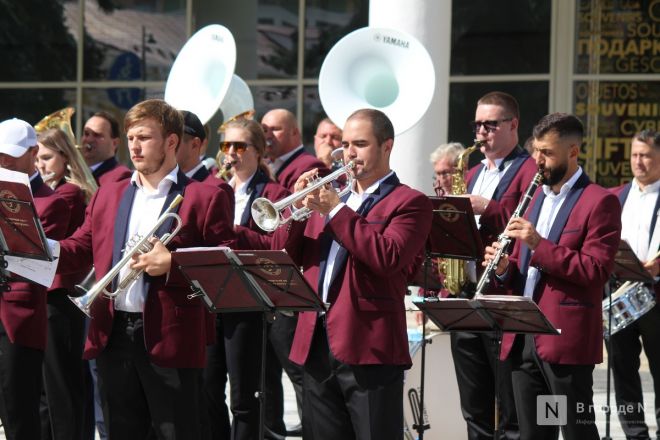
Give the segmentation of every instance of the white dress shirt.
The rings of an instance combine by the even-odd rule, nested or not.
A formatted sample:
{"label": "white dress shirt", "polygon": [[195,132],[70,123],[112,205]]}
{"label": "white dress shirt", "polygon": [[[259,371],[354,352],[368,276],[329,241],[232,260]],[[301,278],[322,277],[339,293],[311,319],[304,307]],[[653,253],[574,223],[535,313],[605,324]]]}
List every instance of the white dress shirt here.
{"label": "white dress shirt", "polygon": [[[131,210],[125,242],[137,234],[143,236],[153,228],[160,216],[164,203],[173,183],[177,183],[178,165],[173,170],[161,180],[156,191],[152,193],[142,185],[135,170],[132,175],[130,184],[137,187]],[[115,302],[115,309],[130,312],[142,312],[147,294],[145,287],[143,274],[127,290],[116,297]],[[120,271],[119,279],[123,279],[130,271],[127,264]]]}
{"label": "white dress shirt", "polygon": [[297,152],[303,149],[305,147],[301,144],[300,146],[289,152],[280,156],[274,160],[268,163],[269,168],[270,168],[273,175],[276,175],[284,163],[292,156]]}
{"label": "white dress shirt", "polygon": [[[580,166],[573,175],[561,188],[559,193],[555,194],[549,186],[543,185],[542,189],[545,195],[539,216],[537,220],[535,228],[541,237],[547,238],[556,218],[556,217],[568,194],[578,179],[582,174],[582,170]],[[534,267],[530,265],[528,268],[526,282],[524,290],[524,296],[532,298],[535,287],[540,277],[540,272]],[[530,250],[532,254],[535,252]]]}
{"label": "white dress shirt", "polygon": [[243,214],[250,197],[250,193],[247,191],[250,183],[256,173],[255,171],[245,182],[243,182],[240,186],[236,187],[236,181],[235,176],[230,179],[229,184],[233,188],[235,188],[235,198],[234,225],[240,225]]}
{"label": "white dress shirt", "polygon": [[[648,185],[642,191],[636,179],[633,179],[630,190],[622,211],[622,231],[621,238],[629,244],[637,257],[640,261],[645,262],[652,258],[657,252],[660,244],[660,228],[657,220],[654,230],[651,232],[651,221],[654,216],[658,216],[660,212],[654,212],[658,195],[660,190],[660,180]],[[651,237],[650,244],[648,238]]]}
{"label": "white dress shirt", "polygon": [[[389,173],[366,189],[362,194],[357,193],[354,189],[352,189],[346,203],[340,203],[329,213],[329,217],[331,220],[342,207],[347,206],[354,211],[358,211],[357,210],[365,199],[376,191],[381,183],[392,175],[394,171],[390,171]],[[322,297],[324,302],[327,302],[327,299],[332,275],[337,254],[340,247],[338,243],[333,240],[326,262],[325,271],[322,288]]]}

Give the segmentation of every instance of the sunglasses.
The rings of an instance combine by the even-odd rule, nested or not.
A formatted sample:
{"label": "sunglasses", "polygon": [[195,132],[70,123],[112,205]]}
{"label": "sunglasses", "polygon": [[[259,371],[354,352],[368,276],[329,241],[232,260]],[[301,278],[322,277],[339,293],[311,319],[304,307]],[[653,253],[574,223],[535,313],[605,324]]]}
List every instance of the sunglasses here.
{"label": "sunglasses", "polygon": [[237,141],[224,141],[220,143],[219,148],[225,155],[233,146],[235,153],[242,154],[246,150],[248,146],[253,145],[247,142]]}
{"label": "sunglasses", "polygon": [[475,121],[469,122],[474,132],[478,132],[482,126],[484,127],[487,132],[492,132],[496,131],[501,122],[505,122],[512,121],[513,118],[504,118],[506,119],[495,120]]}

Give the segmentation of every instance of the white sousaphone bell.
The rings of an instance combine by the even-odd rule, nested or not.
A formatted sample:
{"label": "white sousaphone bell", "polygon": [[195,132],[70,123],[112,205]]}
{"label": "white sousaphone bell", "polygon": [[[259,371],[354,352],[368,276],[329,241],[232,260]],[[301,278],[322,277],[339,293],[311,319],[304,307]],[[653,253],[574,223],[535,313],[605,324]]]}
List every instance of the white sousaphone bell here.
{"label": "white sousaphone bell", "polygon": [[206,26],[195,33],[182,47],[173,64],[166,84],[164,98],[166,102],[180,110],[187,110],[195,113],[203,124],[207,123],[220,108],[224,123],[239,117],[251,117],[254,111],[254,101],[248,86],[234,71],[236,62],[236,45],[232,34],[226,27],[215,24]]}
{"label": "white sousaphone bell", "polygon": [[356,110],[363,108],[374,108],[382,111],[391,119],[396,135],[401,134],[416,124],[423,116],[431,102],[435,86],[435,75],[433,63],[426,49],[417,39],[406,33],[394,29],[365,27],[354,31],[341,39],[329,52],[322,65],[319,78],[319,94],[322,105],[327,115],[337,126],[342,127],[350,114]]}

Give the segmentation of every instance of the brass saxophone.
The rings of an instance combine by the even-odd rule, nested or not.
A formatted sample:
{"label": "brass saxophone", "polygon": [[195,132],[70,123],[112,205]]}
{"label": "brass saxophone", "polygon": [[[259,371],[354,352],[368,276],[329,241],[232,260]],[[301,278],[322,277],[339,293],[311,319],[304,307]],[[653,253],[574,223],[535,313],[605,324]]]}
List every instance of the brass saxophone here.
{"label": "brass saxophone", "polygon": [[[444,284],[446,289],[452,294],[457,295],[465,284],[467,279],[464,260],[456,259],[442,259],[438,258],[438,271],[445,275]],[[469,155],[477,149],[480,148],[485,141],[475,140],[474,145],[466,149],[458,156],[454,172],[452,174],[452,180],[451,189],[452,195],[461,195],[467,193],[467,188],[464,177],[467,170],[468,160]]]}

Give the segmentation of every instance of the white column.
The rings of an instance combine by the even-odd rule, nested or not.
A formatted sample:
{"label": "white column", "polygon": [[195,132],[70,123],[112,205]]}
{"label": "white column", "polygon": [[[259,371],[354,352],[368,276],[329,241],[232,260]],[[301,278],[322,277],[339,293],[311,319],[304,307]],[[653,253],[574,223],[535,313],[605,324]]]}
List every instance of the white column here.
{"label": "white column", "polygon": [[451,29],[451,0],[370,0],[369,25],[373,27],[384,27],[396,29],[406,32],[417,38],[426,48],[434,63],[436,78],[435,90],[432,102],[423,118],[413,127],[404,133],[396,137],[390,164],[402,182],[427,194],[432,194],[432,166],[429,161],[430,154],[439,144],[447,142],[448,122]]}

